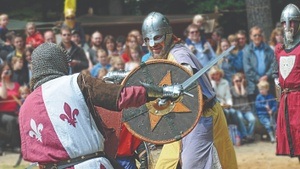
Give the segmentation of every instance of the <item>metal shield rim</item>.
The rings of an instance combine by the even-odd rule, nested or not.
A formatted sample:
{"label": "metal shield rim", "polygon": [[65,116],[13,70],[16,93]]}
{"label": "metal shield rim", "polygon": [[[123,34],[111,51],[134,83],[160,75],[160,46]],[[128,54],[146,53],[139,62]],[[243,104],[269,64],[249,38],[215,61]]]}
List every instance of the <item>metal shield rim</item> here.
{"label": "metal shield rim", "polygon": [[[139,138],[144,141],[156,144],[162,144],[171,143],[180,140],[188,134],[194,129],[198,122],[202,114],[203,110],[204,103],[203,98],[201,86],[198,83],[197,87],[198,91],[198,100],[200,100],[199,105],[199,110],[197,114],[197,116],[190,128],[181,134],[180,135],[177,139],[177,137],[171,138],[173,139],[157,140],[153,140],[143,136],[134,131],[127,122],[123,122],[126,127],[135,137]],[[194,75],[178,63],[164,59],[152,59],[141,64],[151,65],[149,64],[162,63],[171,64],[180,68],[191,76]],[[126,83],[131,76],[133,74],[143,67],[145,65],[141,65],[131,71],[128,76],[125,77],[121,84],[125,86]],[[188,97],[190,96],[186,96],[184,97]]]}

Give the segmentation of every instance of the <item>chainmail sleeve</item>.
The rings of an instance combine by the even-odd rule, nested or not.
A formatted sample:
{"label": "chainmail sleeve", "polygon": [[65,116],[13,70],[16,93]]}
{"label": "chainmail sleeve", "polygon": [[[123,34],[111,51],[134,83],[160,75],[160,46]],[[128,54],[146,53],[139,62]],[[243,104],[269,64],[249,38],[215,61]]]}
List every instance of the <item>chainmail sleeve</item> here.
{"label": "chainmail sleeve", "polygon": [[89,98],[91,99],[93,105],[101,107],[109,110],[118,111],[118,101],[120,94],[121,90],[123,89],[123,85],[106,84],[103,80],[91,77],[90,73],[89,72],[85,70],[80,73],[77,80],[79,86],[86,100]]}

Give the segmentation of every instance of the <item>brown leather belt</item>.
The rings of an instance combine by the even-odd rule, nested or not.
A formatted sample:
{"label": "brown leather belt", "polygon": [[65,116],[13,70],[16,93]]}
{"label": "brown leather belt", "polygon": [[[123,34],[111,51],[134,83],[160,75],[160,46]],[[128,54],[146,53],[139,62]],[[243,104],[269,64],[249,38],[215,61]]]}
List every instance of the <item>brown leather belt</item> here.
{"label": "brown leather belt", "polygon": [[298,91],[300,91],[300,87],[298,88],[286,88],[282,89],[282,93],[288,93]]}
{"label": "brown leather belt", "polygon": [[82,156],[81,156],[74,158],[66,160],[63,160],[55,163],[39,164],[39,168],[42,169],[62,169],[73,166],[82,162],[98,157],[105,157],[105,153],[103,151],[100,151],[93,153]]}

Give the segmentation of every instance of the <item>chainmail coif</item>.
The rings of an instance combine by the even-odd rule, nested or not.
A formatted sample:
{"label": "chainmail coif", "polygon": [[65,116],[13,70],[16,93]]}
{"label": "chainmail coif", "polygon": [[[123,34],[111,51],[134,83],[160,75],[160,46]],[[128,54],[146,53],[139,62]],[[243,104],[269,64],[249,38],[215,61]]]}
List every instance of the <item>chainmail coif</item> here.
{"label": "chainmail coif", "polygon": [[32,76],[31,80],[30,85],[32,91],[44,83],[56,78],[63,76],[68,74],[68,68],[69,56],[65,53],[68,53],[62,48],[58,45],[53,43],[44,43],[40,45],[33,51],[32,56]]}

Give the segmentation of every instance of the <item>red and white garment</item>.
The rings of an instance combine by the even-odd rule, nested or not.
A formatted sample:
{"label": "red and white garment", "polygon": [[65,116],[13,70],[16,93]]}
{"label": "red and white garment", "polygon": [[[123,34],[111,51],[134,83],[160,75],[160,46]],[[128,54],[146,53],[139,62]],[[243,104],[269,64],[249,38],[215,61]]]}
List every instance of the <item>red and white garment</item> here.
{"label": "red and white garment", "polygon": [[[99,151],[103,151],[104,147],[104,139],[102,135],[98,130],[94,120],[90,114],[82,93],[77,83],[78,74],[60,77],[47,82],[36,89],[28,96],[21,108],[19,119],[20,125],[22,154],[24,159],[31,162],[37,162],[41,164],[50,163],[77,157]],[[74,166],[75,169],[80,168],[113,168],[109,161],[105,158],[100,157],[91,159]]]}
{"label": "red and white garment", "polygon": [[296,156],[300,156],[300,110],[300,62],[300,44],[292,50],[288,51],[283,50],[281,45],[277,45],[275,49],[275,54],[278,62],[279,68],[279,82],[282,90],[287,89],[291,90],[290,92],[282,93],[280,100],[280,103],[278,111],[277,126],[276,137],[277,135],[277,155],[288,155],[292,157]]}

